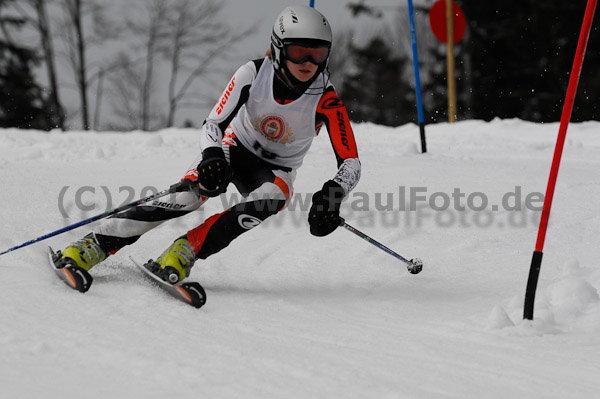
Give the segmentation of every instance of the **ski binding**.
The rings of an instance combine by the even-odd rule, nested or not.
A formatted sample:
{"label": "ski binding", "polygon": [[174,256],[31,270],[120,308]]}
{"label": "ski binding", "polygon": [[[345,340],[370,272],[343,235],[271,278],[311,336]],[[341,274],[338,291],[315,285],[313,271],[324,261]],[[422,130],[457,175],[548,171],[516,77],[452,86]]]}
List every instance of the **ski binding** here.
{"label": "ski binding", "polygon": [[66,264],[60,264],[59,261],[61,258],[61,251],[54,252],[52,248],[48,247],[49,264],[61,280],[65,282],[68,286],[80,292],[84,293],[88,291],[93,281],[92,276],[84,269],[76,265]]}
{"label": "ski binding", "polygon": [[130,259],[135,265],[139,269],[143,272],[146,277],[160,288],[164,290],[174,297],[196,308],[202,307],[206,302],[206,294],[202,286],[196,282],[185,282],[172,284],[163,280],[154,274],[143,265],[142,265],[130,257]]}

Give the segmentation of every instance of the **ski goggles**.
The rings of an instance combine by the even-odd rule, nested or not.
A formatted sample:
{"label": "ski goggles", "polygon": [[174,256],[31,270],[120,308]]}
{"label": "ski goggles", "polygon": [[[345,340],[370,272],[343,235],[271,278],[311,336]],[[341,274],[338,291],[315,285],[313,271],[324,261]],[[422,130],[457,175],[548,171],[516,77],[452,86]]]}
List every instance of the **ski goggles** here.
{"label": "ski goggles", "polygon": [[329,47],[325,45],[312,47],[308,47],[297,44],[286,44],[284,47],[284,56],[294,64],[301,64],[309,61],[316,65],[320,65],[326,61],[329,55]]}

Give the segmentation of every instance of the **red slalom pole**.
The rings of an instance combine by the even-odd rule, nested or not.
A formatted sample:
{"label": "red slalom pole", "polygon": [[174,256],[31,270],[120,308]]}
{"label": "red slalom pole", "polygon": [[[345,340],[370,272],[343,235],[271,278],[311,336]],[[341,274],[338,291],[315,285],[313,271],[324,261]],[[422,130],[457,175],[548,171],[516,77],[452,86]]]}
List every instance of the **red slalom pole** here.
{"label": "red slalom pole", "polygon": [[535,249],[533,255],[526,289],[523,319],[533,320],[535,294],[540,270],[547,227],[558,173],[563,149],[567,131],[571,116],[584,58],[595,12],[597,0],[588,0],[573,64],[560,122],[559,132],[556,145],[544,202]]}

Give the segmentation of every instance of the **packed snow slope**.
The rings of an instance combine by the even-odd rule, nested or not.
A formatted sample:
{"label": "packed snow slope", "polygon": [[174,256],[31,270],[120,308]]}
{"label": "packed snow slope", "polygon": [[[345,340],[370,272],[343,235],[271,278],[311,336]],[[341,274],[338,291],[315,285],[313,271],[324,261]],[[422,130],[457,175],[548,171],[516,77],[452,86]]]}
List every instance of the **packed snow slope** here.
{"label": "packed snow slope", "polygon": [[[46,246],[60,249],[92,230],[92,224],[0,256],[0,398],[481,398],[593,398],[600,392],[600,248],[600,154],[600,122],[573,123],[569,129],[547,236],[533,322],[522,320],[524,292],[559,124],[535,124],[517,120],[493,120],[427,126],[428,154],[420,154],[418,129],[414,124],[393,128],[360,123],[354,126],[363,168],[362,180],[341,209],[346,221],[407,258],[420,257],[425,265],[422,274],[411,276],[401,262],[342,228],[323,238],[310,236],[306,219],[310,195],[336,172],[335,160],[325,131],[317,138],[296,180],[294,197],[288,208],[207,260],[197,262],[189,278],[204,285],[209,301],[199,311],[170,297],[143,279],[128,257],[142,261],[157,257],[174,239],[236,199],[233,186],[225,197],[212,199],[202,210],[163,224],[93,269],[94,283],[87,294],[75,292],[59,281],[47,265]],[[177,183],[198,152],[197,131],[172,129],[154,133],[47,132],[0,130],[1,251]]]}

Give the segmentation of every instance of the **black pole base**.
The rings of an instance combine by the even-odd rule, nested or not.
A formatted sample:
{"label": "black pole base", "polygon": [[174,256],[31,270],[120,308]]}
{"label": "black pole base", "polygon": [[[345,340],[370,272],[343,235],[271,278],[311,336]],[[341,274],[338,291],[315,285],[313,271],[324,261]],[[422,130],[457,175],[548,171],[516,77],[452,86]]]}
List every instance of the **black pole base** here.
{"label": "black pole base", "polygon": [[419,125],[420,131],[421,145],[422,153],[426,153],[427,151],[426,139],[425,134],[425,126],[424,122],[420,122]]}
{"label": "black pole base", "polygon": [[543,252],[538,251],[534,251],[533,255],[526,289],[524,305],[524,311],[523,318],[529,320],[533,320],[534,311],[534,307],[535,297],[537,286],[541,265],[543,254]]}

